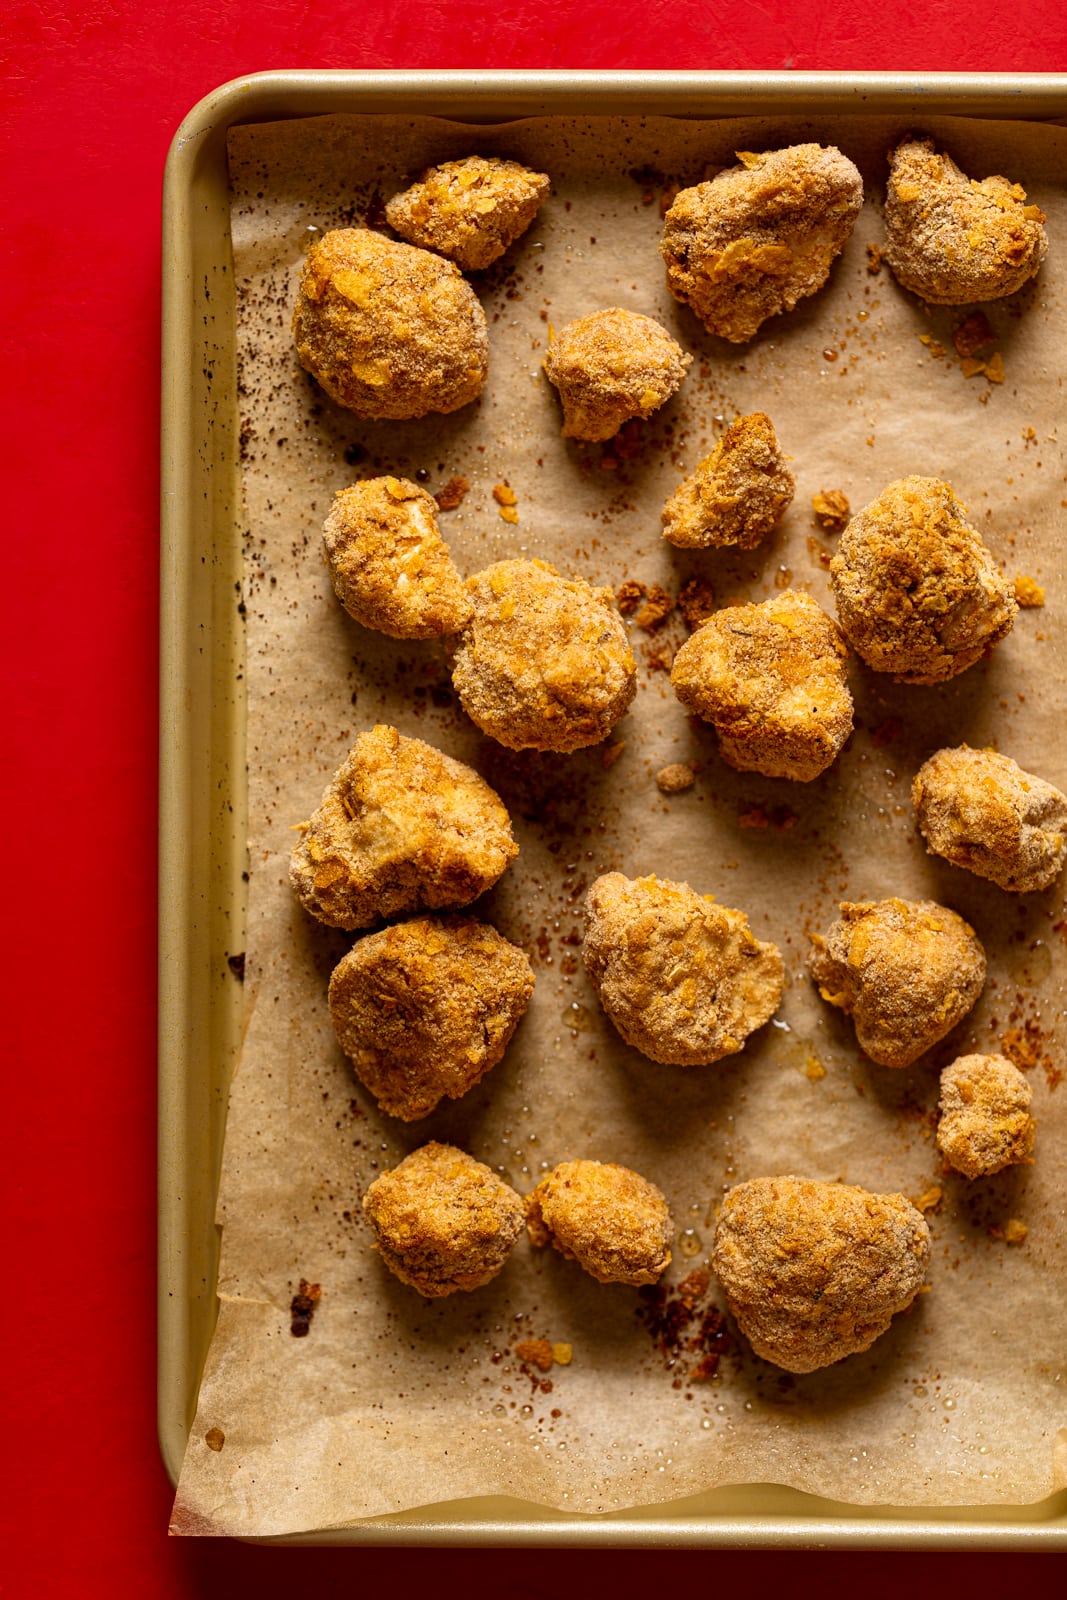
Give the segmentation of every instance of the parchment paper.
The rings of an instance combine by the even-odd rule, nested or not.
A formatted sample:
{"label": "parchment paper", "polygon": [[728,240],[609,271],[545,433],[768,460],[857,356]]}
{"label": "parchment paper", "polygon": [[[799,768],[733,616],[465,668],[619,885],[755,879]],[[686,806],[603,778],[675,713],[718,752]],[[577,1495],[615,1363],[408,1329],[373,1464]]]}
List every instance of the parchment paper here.
{"label": "parchment paper", "polygon": [[[1061,552],[1065,497],[1061,421],[1067,264],[1067,130],[945,119],[925,123],[970,174],[1008,173],[1049,213],[1050,257],[1034,285],[989,307],[1005,381],[963,377],[950,337],[964,310],[927,308],[869,265],[865,245],[880,240],[886,149],[907,128],[885,117],[802,121],[524,121],[485,132],[427,119],[337,118],[236,129],[231,140],[246,516],[251,879],[244,1052],[232,1093],[218,1213],[223,1228],[219,1318],[177,1495],[176,1532],[280,1535],[467,1496],[506,1495],[581,1513],[668,1502],[726,1483],[776,1482],[854,1503],[972,1505],[1033,1502],[1066,1483],[1064,1147],[1067,1087],[1059,1087],[1067,948],[1060,891],[1015,897],[927,855],[915,830],[908,786],[921,760],[943,744],[993,745],[1067,788]],[[909,472],[949,479],[1005,569],[1046,585],[1046,607],[1025,611],[992,658],[938,689],[898,686],[851,663],[858,729],[834,768],[809,786],[733,773],[671,694],[666,666],[687,631],[677,615],[654,637],[633,626],[640,693],[610,742],[626,746],[609,768],[599,747],[569,756],[510,754],[481,736],[452,700],[444,645],[394,642],[348,620],[330,591],[319,535],[333,493],[358,476],[425,470],[431,492],[462,473],[471,491],[440,525],[464,574],[516,553],[546,558],[597,583],[711,581],[719,605],[801,586],[831,608],[825,564],[834,542],[812,520],[811,494],[838,487],[857,509]],[[392,1278],[373,1251],[359,1200],[374,1176],[432,1137],[461,1145],[527,1192],[550,1165],[579,1156],[626,1163],[664,1188],[678,1229],[671,1285],[706,1262],[723,1189],[759,1174],[792,1173],[921,1197],[940,1184],[929,1292],[866,1354],[798,1379],[758,1360],[735,1338],[710,1379],[692,1375],[700,1351],[662,1350],[638,1290],[598,1284],[556,1253],[520,1246],[491,1286],[431,1304]],[[325,997],[330,971],[351,940],[308,919],[286,883],[294,825],[307,818],[358,733],[383,720],[475,765],[508,803],[522,855],[476,910],[529,952],[538,977],[532,1006],[503,1062],[470,1094],[415,1125],[384,1118],[352,1076],[333,1038]],[[483,399],[448,418],[366,424],[332,404],[297,365],[288,328],[302,254],[315,230],[362,221],[423,164],[476,150],[517,157],[552,174],[553,194],[530,233],[476,285],[489,317],[492,371]],[[688,1071],[656,1065],[620,1043],[580,968],[581,903],[589,880],[609,869],[681,879],[749,913],[755,933],[782,946],[789,977],[781,1012],[736,1058]],[[753,150],[810,139],[839,144],[863,169],[868,202],[825,291],[738,348],[712,338],[667,294],[658,249],[663,189]],[[808,934],[833,920],[839,899],[930,896],[962,912],[986,944],[990,977],[980,1004],[948,1040],[907,1072],[887,1072],[862,1058],[848,1022],[818,999],[803,969]],[[540,371],[549,326],[611,304],[657,316],[696,357],[686,383],[629,451],[563,442],[556,399]],[[660,538],[660,506],[736,412],[769,411],[797,477],[797,497],[778,530],[753,554],[675,552]],[[1036,1163],[975,1184],[943,1172],[933,1139],[939,1067],[963,1050],[1007,1048],[1029,1063],[1038,1128]],[[519,1361],[514,1344],[534,1335],[573,1346],[573,1362],[545,1374]],[[322,1285],[308,1336],[291,1337],[289,1307],[302,1279]],[[653,774],[673,760],[700,763],[693,790],[665,798]],[[519,524],[504,522],[490,490],[505,479],[518,495]],[[1013,1218],[1030,1230],[1018,1245],[1003,1236]]]}

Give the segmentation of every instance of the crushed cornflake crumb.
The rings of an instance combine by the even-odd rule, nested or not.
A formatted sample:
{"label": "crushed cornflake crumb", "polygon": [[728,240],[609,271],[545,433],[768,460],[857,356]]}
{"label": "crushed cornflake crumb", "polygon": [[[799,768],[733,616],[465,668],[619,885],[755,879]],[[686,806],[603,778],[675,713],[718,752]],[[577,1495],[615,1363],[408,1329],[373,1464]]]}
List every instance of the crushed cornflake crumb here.
{"label": "crushed cornflake crumb", "polygon": [[453,476],[434,497],[440,511],[445,512],[457,509],[470,489],[470,484],[468,478],[461,476]]}
{"label": "crushed cornflake crumb", "polygon": [[573,1347],[570,1343],[558,1342],[552,1345],[552,1354],[554,1362],[560,1366],[566,1366],[571,1364],[573,1359]]}
{"label": "crushed cornflake crumb", "polygon": [[1005,380],[1005,371],[1003,359],[999,352],[995,352],[986,363],[985,374],[988,381],[995,384],[1002,384]]}
{"label": "crushed cornflake crumb", "polygon": [[692,787],[695,781],[695,776],[692,766],[686,763],[671,763],[662,768],[656,775],[656,782],[661,791],[669,794],[680,793]]}
{"label": "crushed cornflake crumb", "polygon": [[601,763],[604,770],[609,770],[621,756],[626,746],[626,740],[622,740],[601,747]]}
{"label": "crushed cornflake crumb", "polygon": [[961,370],[965,378],[970,378],[986,372],[986,362],[973,357],[963,357],[960,363]]}
{"label": "crushed cornflake crumb", "polygon": [[961,357],[973,357],[979,351],[994,344],[996,335],[984,312],[976,311],[964,319],[955,329],[952,336],[955,349]]}
{"label": "crushed cornflake crumb", "polygon": [[947,353],[945,347],[929,333],[922,333],[917,336],[920,342],[928,349],[930,354],[936,359],[942,359]]}
{"label": "crushed cornflake crumb", "polygon": [[934,1184],[917,1199],[913,1203],[920,1212],[937,1212],[940,1208],[944,1191],[940,1185]]}
{"label": "crushed cornflake crumb", "polygon": [[996,1239],[1001,1239],[1008,1244],[1020,1244],[1027,1238],[1029,1231],[1028,1225],[1019,1219],[1011,1218],[1001,1227],[993,1224],[987,1231],[989,1236]]}
{"label": "crushed cornflake crumb", "polygon": [[850,516],[850,503],[841,490],[831,489],[819,491],[812,496],[812,506],[815,517],[824,529],[838,532],[843,530],[847,524]]}
{"label": "crushed cornflake crumb", "polygon": [[882,256],[880,247],[872,243],[866,245],[866,254],[867,258],[866,267],[868,274],[875,275],[880,272],[882,264]]}
{"label": "crushed cornflake crumb", "polygon": [[554,1358],[554,1348],[549,1340],[542,1338],[521,1340],[514,1345],[514,1352],[518,1359],[533,1366],[544,1372],[548,1372],[552,1367]]}
{"label": "crushed cornflake crumb", "polygon": [[514,491],[506,482],[495,484],[492,490],[493,497],[500,506],[513,506],[518,503],[517,496]]}
{"label": "crushed cornflake crumb", "polygon": [[1018,575],[1013,580],[1013,587],[1016,600],[1020,608],[1039,608],[1045,605],[1045,590],[1034,578],[1028,575]]}

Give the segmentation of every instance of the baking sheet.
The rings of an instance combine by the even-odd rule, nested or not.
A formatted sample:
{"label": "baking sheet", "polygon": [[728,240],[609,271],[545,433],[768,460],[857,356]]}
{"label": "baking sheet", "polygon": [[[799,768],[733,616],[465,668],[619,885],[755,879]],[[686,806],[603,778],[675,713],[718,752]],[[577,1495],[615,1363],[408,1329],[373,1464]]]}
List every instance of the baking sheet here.
{"label": "baking sheet", "polygon": [[[1054,554],[1064,479],[1056,434],[1061,346],[1062,131],[929,120],[968,171],[1007,170],[1049,212],[1054,251],[1035,287],[990,311],[1007,380],[965,379],[951,358],[952,310],[929,312],[866,266],[885,149],[902,126],[882,118],[831,123],[524,122],[492,131],[492,149],[548,169],[556,190],[532,231],[479,286],[490,318],[493,370],[484,400],[454,417],[402,424],[362,424],[326,401],[296,365],[287,336],[292,293],[308,231],[364,218],[410,169],[487,144],[485,135],[434,121],[330,118],[231,135],[247,515],[251,865],[246,1048],[234,1089],[222,1186],[222,1309],[178,1494],[176,1529],[266,1534],[329,1526],[438,1499],[493,1493],[583,1512],[664,1501],[724,1482],[777,1481],[858,1503],[969,1504],[1031,1502],[1059,1486],[1056,1285],[1062,1290],[1063,1213],[1052,1179],[1064,1118],[1055,1088],[1063,962],[1058,893],[1013,900],[925,856],[914,835],[906,793],[913,770],[940,743],[994,743],[1063,787],[1055,736],[1063,702]],[[670,695],[664,665],[685,629],[635,637],[642,687],[610,770],[598,749],[568,757],[513,756],[484,741],[450,701],[445,650],[367,635],[338,609],[317,551],[331,493],[359,474],[429,470],[431,490],[461,472],[472,490],[441,526],[464,573],[516,552],[551,558],[597,582],[711,580],[719,603],[765,596],[787,582],[825,598],[827,541],[809,516],[812,491],[837,486],[858,506],[908,471],[949,477],[1007,569],[1047,583],[1048,606],[1025,614],[992,660],[937,691],[895,688],[853,667],[859,730],[838,765],[813,786],[732,774]],[[931,1292],[867,1355],[799,1380],[731,1348],[711,1380],[691,1378],[700,1353],[666,1350],[647,1297],[592,1283],[571,1263],[518,1250],[503,1276],[477,1295],[428,1306],[384,1273],[359,1218],[359,1196],[376,1173],[431,1136],[460,1143],[526,1189],[555,1161],[584,1154],[637,1166],[668,1192],[679,1231],[672,1282],[703,1262],[722,1188],[763,1171],[795,1171],[919,1195],[942,1183]],[[530,952],[539,976],[533,1006],[504,1062],[465,1100],[407,1127],[379,1117],[337,1052],[324,1003],[327,976],[349,941],[307,922],[284,882],[293,824],[307,815],[358,731],[382,719],[476,764],[510,805],[523,855],[478,909]],[[684,1072],[647,1063],[615,1038],[575,962],[583,880],[609,868],[681,878],[750,912],[757,933],[782,944],[792,978],[778,1021],[730,1063]],[[665,292],[657,251],[663,190],[744,149],[814,137],[836,142],[864,169],[869,203],[826,292],[739,349],[709,338]],[[987,945],[993,982],[950,1044],[905,1074],[863,1064],[845,1022],[819,1005],[801,971],[805,929],[826,926],[838,898],[893,893],[939,897],[969,917]],[[548,326],[612,302],[656,315],[697,358],[680,395],[646,429],[636,454],[565,444],[539,365]],[[769,410],[799,479],[795,504],[767,545],[744,557],[670,552],[659,538],[659,506],[735,411]],[[1038,1165],[973,1187],[940,1177],[929,1117],[939,1060],[1015,1033],[1033,1049]],[[515,1358],[523,1334],[572,1343],[574,1362],[545,1376]],[[290,1338],[288,1305],[302,1278],[324,1287],[308,1338]],[[694,790],[666,800],[651,774],[678,758],[701,763]],[[502,522],[490,490],[505,478],[519,495],[519,526]],[[1014,1216],[1031,1230],[1021,1247],[996,1236]]]}

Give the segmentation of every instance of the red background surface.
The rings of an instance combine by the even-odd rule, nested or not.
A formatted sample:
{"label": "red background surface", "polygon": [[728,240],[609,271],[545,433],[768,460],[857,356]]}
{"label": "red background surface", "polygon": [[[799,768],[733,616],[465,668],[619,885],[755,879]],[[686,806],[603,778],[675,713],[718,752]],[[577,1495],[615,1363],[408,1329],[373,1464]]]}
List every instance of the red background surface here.
{"label": "red background surface", "polygon": [[627,1592],[654,1584],[861,1586],[873,1600],[919,1579],[974,1591],[1022,1580],[1034,1594],[1053,1593],[1054,1557],[1040,1555],[472,1552],[289,1550],[166,1538],[170,1492],[155,1445],[155,902],[159,193],[168,140],[187,110],[217,84],[254,71],[287,67],[746,68],[1049,71],[1067,67],[1067,14],[1060,0],[1006,6],[993,0],[914,0],[876,10],[855,0],[768,0],[745,6],[718,0],[571,0],[557,10],[533,0],[498,9],[460,0],[91,0],[7,0],[0,17],[3,316],[2,499],[6,578],[0,639],[6,688],[8,909],[4,920],[7,1060],[4,1218],[11,1220],[4,1333],[11,1393],[7,1402],[0,1593],[13,1596],[216,1596],[252,1587],[262,1596],[453,1581],[528,1600],[597,1577]]}

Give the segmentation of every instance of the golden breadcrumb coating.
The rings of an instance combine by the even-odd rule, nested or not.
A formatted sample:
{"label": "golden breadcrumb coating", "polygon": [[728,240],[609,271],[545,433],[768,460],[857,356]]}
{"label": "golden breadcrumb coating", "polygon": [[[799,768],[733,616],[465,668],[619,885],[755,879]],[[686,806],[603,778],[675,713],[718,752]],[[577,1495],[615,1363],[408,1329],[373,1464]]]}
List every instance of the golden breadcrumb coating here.
{"label": "golden breadcrumb coating", "polygon": [[868,1349],[889,1327],[893,1316],[909,1307],[925,1281],[931,1249],[929,1227],[920,1212],[901,1194],[876,1195],[856,1186],[783,1176],[755,1179],[727,1191],[716,1228],[711,1261],[739,1327],[758,1355],[793,1373],[811,1372]]}
{"label": "golden breadcrumb coating", "polygon": [[611,588],[594,589],[581,578],[563,579],[555,568],[541,561],[516,559],[499,562],[467,581],[475,613],[461,641],[452,679],[464,710],[483,731],[508,748],[568,751],[601,742],[627,710],[636,692],[636,667]]}
{"label": "golden breadcrumb coating", "polygon": [[979,180],[969,179],[948,155],[937,155],[933,139],[908,136],[891,152],[885,211],[886,239],[883,255],[902,286],[934,304],[959,304],[988,301],[1012,295],[1037,273],[1048,249],[1043,212],[1035,205],[1027,205],[1023,187],[999,175]]}
{"label": "golden breadcrumb coating", "polygon": [[671,673],[671,684],[682,705],[715,726],[723,759],[736,769],[805,782],[813,780],[831,765],[852,731],[852,701],[846,675],[847,648],[839,628],[808,594],[788,589],[764,602],[723,608],[702,625],[678,650]]}
{"label": "golden breadcrumb coating", "polygon": [[657,1062],[685,1066],[713,1063],[740,1051],[749,1035],[770,1019],[781,1000],[784,968],[778,947],[754,938],[746,914],[715,904],[714,897],[700,895],[688,885],[650,876],[632,880],[615,871],[595,879],[587,896],[583,960],[605,1011],[626,1042]]}
{"label": "golden breadcrumb coating", "polygon": [[661,325],[648,316],[613,307],[578,318],[552,336],[543,365],[548,378],[558,391],[564,415],[562,437],[601,442],[614,436],[626,421],[636,417],[647,418],[672,396],[681,383],[692,360]]}
{"label": "golden breadcrumb coating", "polygon": [[413,1152],[395,1168],[380,1175],[367,1190],[362,1206],[375,1232],[377,1249],[393,1274],[427,1298],[437,1298],[483,1286],[500,1272],[523,1227],[523,1199],[488,1167],[453,1146],[431,1142]]}
{"label": "golden breadcrumb coating", "polygon": [[912,796],[921,832],[929,850],[1009,891],[1029,892],[1048,888],[1061,872],[1067,852],[1067,796],[1047,782],[1021,769],[1015,761],[990,749],[978,750],[964,746],[939,750],[923,764],[912,783]]}
{"label": "golden breadcrumb coating", "polygon": [[1029,1112],[1033,1092],[1020,1069],[1002,1055],[969,1054],[958,1058],[942,1071],[937,1145],[949,1165],[969,1179],[992,1175],[1013,1164],[1030,1163],[1035,1139],[1036,1124]]}
{"label": "golden breadcrumb coating", "polygon": [[567,1259],[573,1259],[599,1282],[638,1285],[654,1283],[670,1263],[673,1226],[666,1198],[654,1184],[625,1166],[589,1160],[575,1160],[558,1164],[525,1200],[528,1236],[535,1247],[552,1246]]}
{"label": "golden breadcrumb coating", "polygon": [[394,728],[380,724],[361,736],[327,788],[291,857],[290,880],[303,906],[323,923],[350,930],[369,926],[379,919],[422,908],[451,909],[467,905],[494,884],[517,853],[507,811],[497,795],[474,770],[417,739],[405,737]]}
{"label": "golden breadcrumb coating", "polygon": [[700,548],[734,546],[747,550],[756,547],[779,520],[793,498],[795,481],[785,464],[770,418],[765,413],[754,413],[732,421],[715,448],[679,486],[663,509],[664,537],[675,546]]}
{"label": "golden breadcrumb coating", "polygon": [[490,157],[472,156],[431,167],[414,185],[391,199],[384,208],[389,225],[410,243],[438,252],[466,271],[487,268],[529,227],[550,189],[549,178],[514,161]]}
{"label": "golden breadcrumb coating", "polygon": [[709,181],[681,191],[667,213],[661,246],[670,292],[693,310],[709,332],[738,343],[750,340],[768,317],[793,309],[798,301],[817,292],[827,280],[832,263],[847,242],[864,197],[860,172],[838,149],[810,143],[757,154],[738,152],[740,165],[723,171]]}
{"label": "golden breadcrumb coating", "polygon": [[417,918],[360,939],[335,968],[329,986],[330,1011],[338,1041],[360,1080],[386,1112],[407,1122],[430,1114],[442,1098],[459,1099],[500,1061],[533,993],[534,980],[528,957],[489,925],[471,918]]}
{"label": "golden breadcrumb coating", "polygon": [[872,1061],[889,1068],[906,1068],[945,1036],[972,1009],[984,986],[986,971],[985,951],[971,927],[956,913],[932,901],[911,902],[892,897],[882,902],[841,903],[841,917],[824,936],[813,935],[808,967],[823,999],[852,1016],[859,1046]]}
{"label": "golden breadcrumb coating", "polygon": [[328,232],[307,251],[293,319],[293,332],[300,361],[335,401],[366,419],[407,419],[454,411],[479,397],[488,373],[488,336],[485,316],[476,296],[456,266],[435,254],[391,241],[367,229],[341,229]]}
{"label": "golden breadcrumb coating", "polygon": [[941,683],[967,669],[1010,631],[1018,611],[1010,582],[999,572],[987,547],[947,482],[912,475],[894,483],[849,521],[829,568],[841,626],[857,654],[874,670],[893,673],[898,682],[928,684]]}
{"label": "golden breadcrumb coating", "polygon": [[324,545],[334,591],[347,612],[365,626],[397,638],[425,638],[460,632],[471,616],[471,602],[437,525],[437,504],[429,493],[408,480],[388,476],[361,481],[337,493],[323,530]]}

